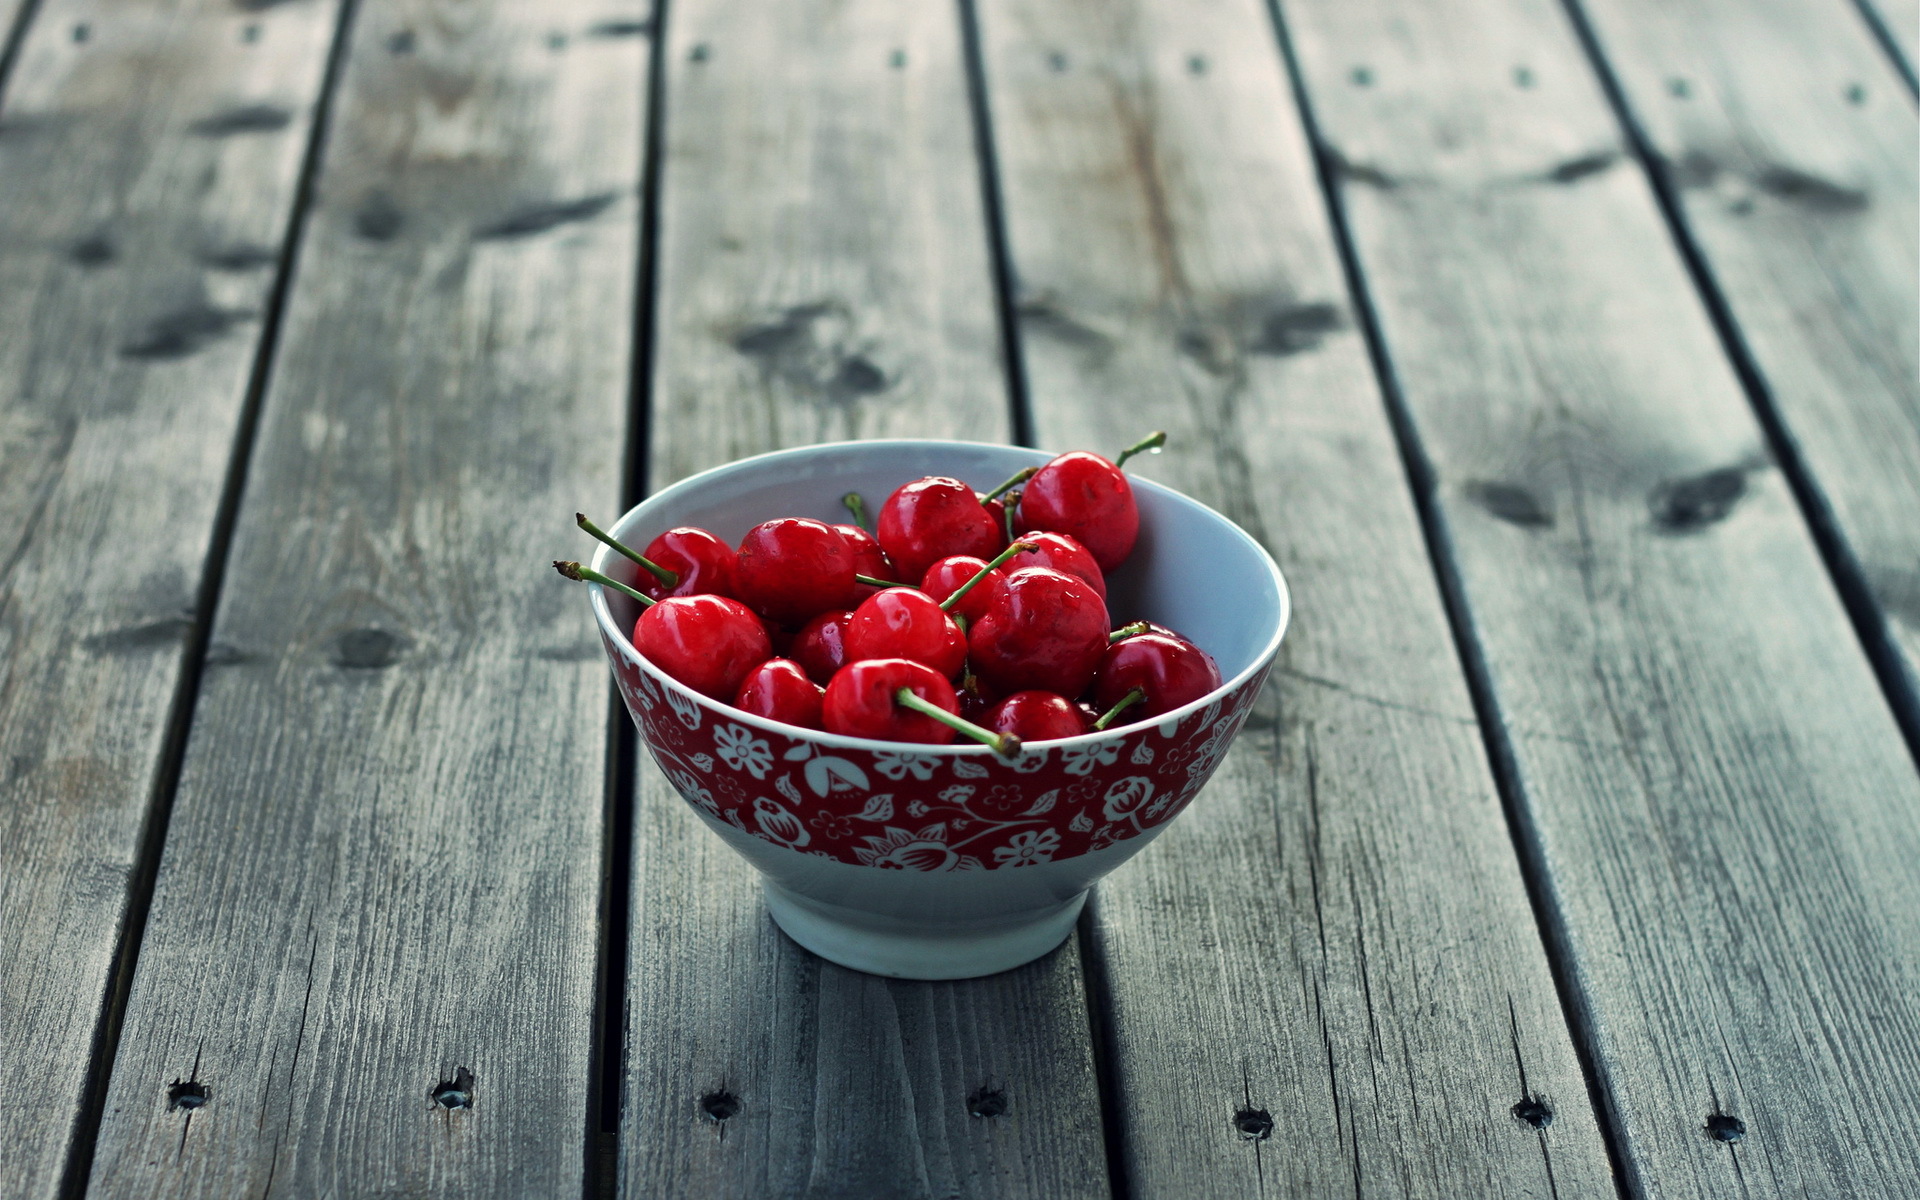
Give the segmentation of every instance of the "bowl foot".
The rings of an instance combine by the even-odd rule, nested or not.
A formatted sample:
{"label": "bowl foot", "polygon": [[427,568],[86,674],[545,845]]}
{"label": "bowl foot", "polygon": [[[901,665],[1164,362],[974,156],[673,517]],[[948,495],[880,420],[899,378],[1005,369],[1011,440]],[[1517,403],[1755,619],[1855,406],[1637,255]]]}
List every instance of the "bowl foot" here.
{"label": "bowl foot", "polygon": [[1063,942],[1072,930],[1087,897],[1085,890],[1064,902],[995,919],[931,928],[801,897],[769,879],[762,882],[768,912],[780,928],[802,947],[834,963],[867,973],[896,978],[932,980],[972,978],[1010,970],[1041,957]]}

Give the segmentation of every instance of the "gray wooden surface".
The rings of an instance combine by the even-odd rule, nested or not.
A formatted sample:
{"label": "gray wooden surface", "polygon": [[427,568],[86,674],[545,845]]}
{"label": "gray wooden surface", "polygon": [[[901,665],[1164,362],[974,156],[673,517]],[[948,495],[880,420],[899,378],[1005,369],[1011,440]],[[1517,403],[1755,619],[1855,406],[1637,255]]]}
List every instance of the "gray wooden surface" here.
{"label": "gray wooden surface", "polygon": [[[1260,708],[1209,790],[1151,849],[1099,887],[1093,924],[1122,1162],[1131,1195],[1153,1197],[1291,1195],[1611,1196],[1610,1169],[1519,872],[1398,454],[1352,306],[1267,9],[1255,0],[982,0],[983,47],[1035,428],[1040,444],[1116,448],[1152,426],[1174,431],[1167,454],[1129,465],[1218,507],[1264,541],[1288,574],[1299,616]],[[1543,1104],[1540,1130],[1512,1115],[1528,1100]]]}
{"label": "gray wooden surface", "polygon": [[1914,731],[1920,730],[1920,518],[1920,289],[1920,128],[1911,96],[1864,26],[1828,20],[1830,6],[1818,0],[1585,0],[1584,7],[1697,246],[1794,448],[1813,475],[1872,599],[1871,621],[1885,626]]}
{"label": "gray wooden surface", "polygon": [[[615,502],[625,444],[646,54],[641,39],[569,37],[597,20],[646,15],[593,1],[501,0],[481,6],[370,0],[360,5],[297,267],[102,1126],[90,1193],[98,1196],[371,1194],[513,1196],[579,1189],[588,1109],[608,733],[605,671],[584,605],[539,567],[573,534],[566,513]],[[183,1083],[206,1089],[203,1107],[180,1107]],[[442,1083],[459,1085],[466,1107],[435,1101]]]}
{"label": "gray wooden surface", "polygon": [[[7,1195],[52,1196],[89,1137],[87,1109],[112,1040],[106,1013],[132,890],[152,865],[143,837],[153,799],[166,797],[175,723],[194,672],[183,657],[198,640],[208,562],[334,24],[334,5],[316,2],[257,14],[252,42],[227,7],[194,0],[96,6],[47,0],[20,51],[0,105],[0,932],[9,951],[0,951],[0,1074],[10,1082],[0,1121]],[[240,111],[275,117],[236,122]]]}
{"label": "gray wooden surface", "polygon": [[[662,166],[650,488],[739,455],[827,437],[892,435],[1006,439],[1011,419],[957,11],[868,0],[779,7],[681,2],[665,27],[665,106],[670,132]],[[1109,1187],[1078,942],[1015,972],[955,984],[877,980],[815,959],[772,927],[751,869],[706,833],[643,751],[637,772],[622,1175],[628,1196],[1106,1196]]]}
{"label": "gray wooden surface", "polygon": [[[0,950],[1,1196],[291,1194],[739,1196],[1908,1196],[1920,1174],[1920,772],[1890,703],[1913,704],[1920,502],[1913,0],[1115,0],[958,0],[953,4],[603,0],[0,0],[0,158]],[[1174,430],[1170,454],[1136,463],[1238,518],[1285,562],[1300,608],[1270,689],[1218,781],[1147,854],[1104,884],[1075,939],[1026,969],[963,984],[881,981],[815,960],[770,925],[750,872],[689,815],[642,753],[632,768],[583,599],[543,567],[583,543],[568,519],[741,454],[839,436],[959,436],[1111,450],[1154,424]]]}
{"label": "gray wooden surface", "polygon": [[1546,876],[1554,926],[1615,1123],[1630,1186],[1653,1196],[1901,1195],[1920,1174],[1915,1141],[1883,1134],[1915,1123],[1920,1013],[1913,999],[1920,956],[1920,783],[1874,677],[1662,221],[1560,7],[1545,2],[1388,4],[1363,16],[1348,6],[1290,0],[1285,6],[1338,189],[1390,363],[1432,476],[1432,492],[1522,808],[1521,836],[1534,870]]}

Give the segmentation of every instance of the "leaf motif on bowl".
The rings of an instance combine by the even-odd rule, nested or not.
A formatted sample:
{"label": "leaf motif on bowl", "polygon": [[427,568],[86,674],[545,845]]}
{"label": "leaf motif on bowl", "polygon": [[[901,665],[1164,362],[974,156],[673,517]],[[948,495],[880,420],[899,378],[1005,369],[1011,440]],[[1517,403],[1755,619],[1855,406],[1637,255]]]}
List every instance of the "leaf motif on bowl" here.
{"label": "leaf motif on bowl", "polygon": [[825,755],[812,758],[806,764],[804,771],[807,784],[817,796],[825,797],[832,793],[854,790],[865,792],[871,786],[864,770],[849,760]]}
{"label": "leaf motif on bowl", "polygon": [[988,769],[984,766],[969,759],[961,758],[955,758],[953,769],[956,777],[965,778],[983,778],[989,775]]}
{"label": "leaf motif on bowl", "polygon": [[891,819],[894,811],[893,797],[890,792],[873,796],[857,816],[861,819],[874,822],[883,822]]}

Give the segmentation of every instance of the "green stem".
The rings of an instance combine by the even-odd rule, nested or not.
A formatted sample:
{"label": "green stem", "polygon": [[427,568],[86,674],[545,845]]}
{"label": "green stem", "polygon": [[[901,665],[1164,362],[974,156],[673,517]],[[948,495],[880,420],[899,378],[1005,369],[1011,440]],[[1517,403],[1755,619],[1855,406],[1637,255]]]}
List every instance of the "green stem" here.
{"label": "green stem", "polygon": [[961,599],[993,571],[1016,554],[1036,550],[1035,546],[1030,543],[1016,541],[992,560],[983,568],[959,587],[945,600],[940,603],[941,610],[950,612]]}
{"label": "green stem", "polygon": [[856,573],[855,578],[858,583],[883,588],[894,588],[908,586],[904,584],[880,579],[874,577]]}
{"label": "green stem", "polygon": [[1040,468],[1030,466],[1022,469],[990,492],[986,493],[982,499],[982,503],[998,498],[1020,484],[1031,478]]}
{"label": "green stem", "polygon": [[1003,757],[1011,759],[1020,754],[1021,744],[1019,739],[1011,734],[994,732],[947,711],[915,694],[910,688],[902,686],[894,695],[897,703],[941,722],[967,736],[990,746]]}
{"label": "green stem", "polygon": [[621,582],[573,561],[554,559],[553,566],[563,576],[571,580],[596,583],[620,591],[645,606],[652,606],[656,601]]}
{"label": "green stem", "polygon": [[678,573],[658,565],[632,549],[596,525],[582,513],[576,513],[576,521],[581,529],[650,572],[669,588],[677,586],[681,580]]}
{"label": "green stem", "polygon": [[1122,699],[1093,722],[1092,727],[1093,731],[1104,731],[1124,710],[1145,699],[1145,693],[1142,688],[1134,687]]}
{"label": "green stem", "polygon": [[1015,518],[1023,493],[1017,491],[1008,495],[1003,506],[1005,533],[1009,540],[1013,539],[1015,535],[1014,528]]}
{"label": "green stem", "polygon": [[863,497],[857,492],[848,492],[841,499],[842,505],[848,510],[856,524],[862,529],[871,533],[871,529]]}
{"label": "green stem", "polygon": [[1129,458],[1141,452],[1158,449],[1166,443],[1167,435],[1165,431],[1156,431],[1147,437],[1122,451],[1115,461],[1116,467],[1123,467]]}
{"label": "green stem", "polygon": [[1139,621],[1124,626],[1111,632],[1109,636],[1109,644],[1116,643],[1130,637],[1145,634],[1150,628],[1149,623],[1145,621]]}

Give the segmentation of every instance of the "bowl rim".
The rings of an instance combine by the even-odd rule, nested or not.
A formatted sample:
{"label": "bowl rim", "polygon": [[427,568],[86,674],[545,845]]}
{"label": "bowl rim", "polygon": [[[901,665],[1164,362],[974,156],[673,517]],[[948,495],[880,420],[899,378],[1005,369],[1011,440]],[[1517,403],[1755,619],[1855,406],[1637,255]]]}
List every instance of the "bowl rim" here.
{"label": "bowl rim", "polygon": [[[900,742],[849,736],[800,727],[751,714],[699,692],[665,674],[633,646],[628,635],[613,621],[604,585],[589,582],[591,606],[602,635],[624,651],[656,682],[724,715],[727,719],[762,730],[835,748],[896,755],[909,754],[951,757],[999,757],[992,747],[968,740],[944,744]],[[1242,687],[1270,666],[1290,626],[1292,609],[1289,583],[1270,553],[1241,526],[1209,506],[1169,486],[1138,476],[1128,476],[1129,485],[1188,503],[1216,519],[1249,547],[1272,576],[1278,599],[1279,615],[1267,644],[1244,669],[1209,693],[1157,718],[1067,738],[1023,743],[1038,748],[1070,747],[1111,740],[1155,726],[1169,727]],[[683,478],[636,503],[607,528],[616,536],[641,509],[728,476],[762,469],[780,462],[855,448],[912,450],[959,448],[1010,451],[1050,462],[1056,453],[1008,443],[990,443],[951,439],[893,439],[844,440],[791,447],[738,459]],[[590,565],[605,574],[614,552],[600,542]]]}

